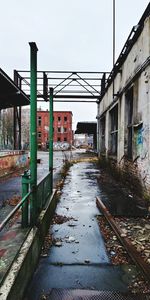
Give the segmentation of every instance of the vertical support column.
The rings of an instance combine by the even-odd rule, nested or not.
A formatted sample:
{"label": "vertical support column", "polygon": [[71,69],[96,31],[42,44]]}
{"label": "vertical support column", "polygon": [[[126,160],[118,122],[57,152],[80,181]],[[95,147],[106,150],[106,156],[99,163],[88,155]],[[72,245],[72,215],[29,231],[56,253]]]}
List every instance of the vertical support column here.
{"label": "vertical support column", "polygon": [[18,122],[19,132],[19,136],[18,139],[19,137],[18,144],[18,148],[20,151],[22,147],[21,146],[21,106],[19,106],[18,110],[19,108],[18,117]]}
{"label": "vertical support column", "polygon": [[[13,108],[13,134],[14,138],[13,147],[14,150],[18,149],[18,140],[17,125],[17,106]],[[17,86],[18,86],[19,81],[18,74],[16,70],[14,70],[14,81]]]}
{"label": "vertical support column", "polygon": [[[116,7],[115,0],[113,0],[113,69],[115,65],[115,34],[116,28],[115,30],[116,24],[116,15],[115,17],[116,13]],[[113,73],[113,99],[114,101],[115,87],[115,78]]]}
{"label": "vertical support column", "polygon": [[53,186],[53,88],[50,88],[50,92],[49,105],[49,170],[51,175],[50,180],[50,186],[51,192],[52,194]]}
{"label": "vertical support column", "polygon": [[14,137],[14,144],[13,147],[15,151],[17,148],[17,107],[14,107],[13,110],[13,123]]}
{"label": "vertical support column", "polygon": [[106,154],[106,158],[108,158],[108,152],[110,147],[109,142],[110,128],[110,123],[109,125],[110,120],[109,111],[107,111],[106,114],[105,127],[106,125],[105,130],[105,140]]}
{"label": "vertical support column", "polygon": [[36,197],[37,177],[37,52],[38,50],[36,45],[34,42],[30,42],[32,43],[29,43],[30,47],[30,59],[31,57],[30,64],[30,69],[31,75],[30,73],[31,80],[30,84],[31,88],[30,93],[30,167],[31,175],[30,173],[31,179],[30,184],[32,193],[31,202],[30,212],[30,216],[31,224],[34,225],[36,220],[37,214],[37,206]]}
{"label": "vertical support column", "polygon": [[2,129],[2,113],[0,108],[0,150],[4,149],[3,148],[2,143],[3,145],[2,136],[3,136]]}
{"label": "vertical support column", "polygon": [[[21,138],[22,134],[21,129],[21,110],[22,112],[21,106],[19,106],[18,111],[18,135],[19,133],[18,140],[18,148],[20,151],[22,147],[21,146]],[[19,87],[21,90],[21,81],[22,81],[20,76],[19,81]]]}

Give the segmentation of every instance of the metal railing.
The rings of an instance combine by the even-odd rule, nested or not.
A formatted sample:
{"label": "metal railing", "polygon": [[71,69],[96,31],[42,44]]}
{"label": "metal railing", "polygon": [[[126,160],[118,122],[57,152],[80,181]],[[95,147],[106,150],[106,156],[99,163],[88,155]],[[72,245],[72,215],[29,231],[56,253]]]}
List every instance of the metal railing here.
{"label": "metal railing", "polygon": [[[20,208],[22,208],[21,217],[21,223],[23,228],[26,227],[31,226],[31,209],[30,211],[32,204],[32,193],[34,192],[30,191],[28,193],[29,184],[30,180],[27,177],[27,173],[26,176],[26,182],[22,182],[25,186],[24,194],[26,190],[27,191],[25,195],[23,196],[21,200],[15,207],[0,224],[0,231],[2,231],[2,230],[14,216]],[[37,217],[45,206],[48,198],[52,193],[51,184],[51,172],[49,172],[45,178],[36,186],[36,191],[37,211]],[[23,175],[23,179],[24,181],[24,177]]]}
{"label": "metal railing", "polygon": [[38,207],[38,211],[41,211],[42,207],[43,209],[45,205],[47,200],[50,195],[52,191],[51,192],[51,187],[50,183],[51,179],[51,172],[49,172],[45,178],[37,185],[37,199]]}

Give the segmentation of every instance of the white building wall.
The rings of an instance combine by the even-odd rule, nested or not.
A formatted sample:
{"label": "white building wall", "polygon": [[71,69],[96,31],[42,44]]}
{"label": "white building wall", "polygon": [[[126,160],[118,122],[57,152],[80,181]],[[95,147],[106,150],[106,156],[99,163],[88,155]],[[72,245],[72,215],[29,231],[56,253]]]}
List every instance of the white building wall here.
{"label": "white building wall", "polygon": [[[123,73],[118,73],[114,81],[114,88],[115,88],[114,92],[115,94],[123,89],[126,85],[131,79],[142,65],[144,64],[150,55],[150,17],[149,17],[145,20],[145,24],[142,32],[135,44],[132,48],[129,54],[126,59],[125,63],[123,64],[121,69]],[[105,110],[113,101],[113,84],[111,84],[101,102],[99,108],[99,114],[102,114]]]}
{"label": "white building wall", "polygon": [[[121,67],[121,71],[116,76],[114,80],[114,94],[120,93],[121,96],[113,98],[113,83],[109,86],[98,107],[98,115],[100,119],[105,113],[106,119],[106,130],[105,137],[106,157],[109,152],[110,128],[110,116],[109,112],[114,105],[118,103],[118,136],[117,157],[116,157],[118,165],[122,168],[124,163],[124,158],[126,154],[125,143],[127,128],[125,117],[126,115],[126,93],[129,88],[133,86],[133,106],[134,104],[133,113],[133,155],[132,166],[135,163],[136,170],[144,186],[150,188],[150,16],[145,20],[143,30],[127,56],[125,61]],[[145,65],[146,65],[141,72],[139,70]]]}

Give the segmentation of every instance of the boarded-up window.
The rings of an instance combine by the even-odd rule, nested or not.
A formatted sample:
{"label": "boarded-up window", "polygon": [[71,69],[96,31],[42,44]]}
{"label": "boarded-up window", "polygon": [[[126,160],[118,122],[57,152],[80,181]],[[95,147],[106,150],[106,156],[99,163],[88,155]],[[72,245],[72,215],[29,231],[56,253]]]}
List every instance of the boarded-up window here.
{"label": "boarded-up window", "polygon": [[116,105],[110,112],[110,153],[113,155],[117,155],[118,138],[118,105]]}
{"label": "boarded-up window", "polygon": [[127,157],[130,159],[132,159],[133,155],[133,88],[131,88],[126,94],[126,113],[127,119],[126,117],[127,123],[126,121],[127,125]]}
{"label": "boarded-up window", "polygon": [[101,139],[100,146],[100,150],[101,152],[105,152],[105,116],[101,118],[100,123],[100,135]]}

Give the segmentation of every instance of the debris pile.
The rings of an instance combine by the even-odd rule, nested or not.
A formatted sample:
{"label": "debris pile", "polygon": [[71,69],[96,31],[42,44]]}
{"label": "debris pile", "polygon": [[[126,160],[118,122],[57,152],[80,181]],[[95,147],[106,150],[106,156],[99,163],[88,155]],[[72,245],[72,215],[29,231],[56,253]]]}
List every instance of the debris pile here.
{"label": "debris pile", "polygon": [[108,252],[109,257],[112,263],[112,264],[116,265],[125,264],[131,264],[131,260],[129,256],[124,248],[119,241],[106,220],[105,217],[99,216],[97,217],[100,228],[101,231],[105,241],[105,245]]}
{"label": "debris pile", "polygon": [[7,203],[12,206],[16,206],[21,200],[21,196],[17,195],[15,195],[10,199],[9,199]]}
{"label": "debris pile", "polygon": [[128,237],[133,245],[135,246],[138,252],[140,252],[141,256],[146,262],[146,263],[150,264],[150,218],[127,218],[124,217],[120,218],[115,218],[115,220],[117,223],[121,228],[124,234],[124,236]]}
{"label": "debris pile", "polygon": [[[147,263],[149,258],[150,252],[150,243],[147,238],[150,237],[149,222],[148,218],[131,218],[131,219],[123,217],[120,218],[116,217],[115,220],[121,228],[123,232],[124,237],[128,237],[131,241],[134,246],[141,252],[141,256],[147,258]],[[134,265],[130,258],[128,254],[119,241],[117,237],[109,225],[106,219],[102,216],[98,216],[97,218],[101,233],[102,233],[107,251],[112,264],[117,265]],[[145,280],[143,276],[140,273],[136,276],[134,275],[130,284],[128,287],[129,291],[133,293],[143,293],[145,294],[150,293],[150,287],[149,282]]]}
{"label": "debris pile", "polygon": [[41,257],[47,257],[48,256],[48,252],[50,248],[51,247],[53,242],[52,239],[52,235],[49,233],[48,233],[44,240],[44,243],[42,248]]}
{"label": "debris pile", "polygon": [[61,215],[55,214],[52,220],[52,224],[62,224],[68,221],[73,220],[73,218],[72,217],[68,217]]}

